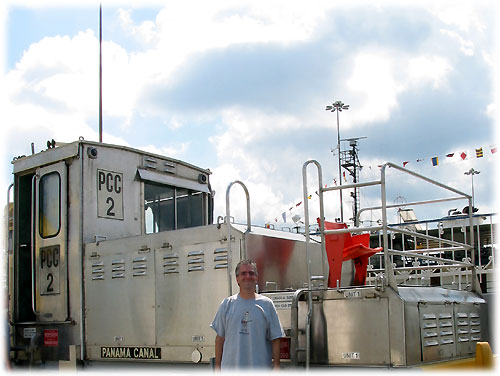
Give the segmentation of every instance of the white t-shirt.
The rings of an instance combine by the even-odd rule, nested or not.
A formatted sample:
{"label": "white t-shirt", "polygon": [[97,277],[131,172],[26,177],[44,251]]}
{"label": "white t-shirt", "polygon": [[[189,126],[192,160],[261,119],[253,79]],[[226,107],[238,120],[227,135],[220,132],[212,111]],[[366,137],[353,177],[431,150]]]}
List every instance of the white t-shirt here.
{"label": "white t-shirt", "polygon": [[218,335],[225,338],[223,349],[221,368],[272,368],[272,350],[271,341],[285,336],[272,300],[262,295],[256,294],[256,299],[244,299],[237,294],[223,300],[211,325]]}

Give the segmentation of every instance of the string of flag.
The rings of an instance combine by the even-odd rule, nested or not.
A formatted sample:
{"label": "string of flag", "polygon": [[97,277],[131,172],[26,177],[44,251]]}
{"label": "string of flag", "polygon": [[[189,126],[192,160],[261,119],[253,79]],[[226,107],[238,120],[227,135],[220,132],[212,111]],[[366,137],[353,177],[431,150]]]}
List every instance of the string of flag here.
{"label": "string of flag", "polygon": [[[439,156],[435,156],[430,158],[430,163],[431,161],[432,166],[437,166],[445,160],[456,160],[460,161],[469,160],[475,158],[483,158],[485,155],[485,148],[479,147],[480,148],[475,148],[472,152],[469,150],[458,152],[449,153],[444,156],[444,158]],[[489,151],[491,155],[498,153],[497,152],[497,145],[489,145]],[[412,162],[408,160],[402,162],[403,167],[405,167]],[[418,158],[416,161],[418,163],[426,161],[427,159]]]}
{"label": "string of flag", "polygon": [[[468,150],[457,152],[449,153],[443,156],[437,156],[425,158],[416,158],[415,163],[429,162],[434,168],[444,161],[452,161],[456,162],[486,157],[485,156],[485,149],[488,154],[486,155],[495,155],[497,152],[497,145],[495,144],[489,146],[489,148],[479,147],[472,150]],[[293,217],[293,210],[299,208],[303,203],[303,201],[299,201],[298,203],[292,206],[287,210],[283,211],[280,216],[276,216],[272,221],[268,221],[268,224],[272,222],[277,223],[280,217],[284,223],[287,223],[287,219]],[[402,166],[405,167],[414,161],[407,160],[402,162]],[[346,172],[344,170],[343,175],[343,180],[347,182]],[[336,187],[337,183],[336,178],[333,178],[333,183]],[[314,196],[309,194],[308,198],[309,200]],[[380,168],[383,166],[379,165],[376,167]],[[373,166],[366,166],[371,169]],[[327,188],[328,184],[325,184],[325,188]]]}

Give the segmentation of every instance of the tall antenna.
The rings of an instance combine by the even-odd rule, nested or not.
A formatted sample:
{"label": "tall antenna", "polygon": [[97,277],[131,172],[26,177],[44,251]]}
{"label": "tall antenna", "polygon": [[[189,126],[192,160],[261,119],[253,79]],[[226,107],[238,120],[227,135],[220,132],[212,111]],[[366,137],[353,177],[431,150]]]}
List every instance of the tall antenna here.
{"label": "tall antenna", "polygon": [[102,142],[102,130],[103,132],[102,125],[102,4],[100,4],[99,23],[99,142]]}
{"label": "tall antenna", "polygon": [[[345,150],[341,152],[341,166],[348,171],[353,178],[353,183],[359,182],[359,173],[362,168],[359,160],[358,153],[359,150],[357,146],[358,144],[358,140],[363,139],[368,137],[360,137],[356,138],[352,138],[341,140],[342,141],[349,141],[349,144],[352,150]],[[355,187],[351,195],[353,199],[353,215],[354,227],[359,225],[357,217],[358,211],[360,204],[359,188]]]}

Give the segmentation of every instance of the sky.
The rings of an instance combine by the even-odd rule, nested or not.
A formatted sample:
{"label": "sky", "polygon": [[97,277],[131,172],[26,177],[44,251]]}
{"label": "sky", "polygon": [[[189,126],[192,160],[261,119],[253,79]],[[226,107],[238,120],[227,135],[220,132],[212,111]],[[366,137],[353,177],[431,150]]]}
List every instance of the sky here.
{"label": "sky", "polygon": [[[500,9],[496,1],[241,1],[137,1],[103,0],[103,142],[138,148],[178,159],[212,170],[211,183],[215,193],[215,217],[225,214],[225,191],[231,181],[242,180],[250,192],[252,223],[292,226],[292,216],[304,217],[302,170],[304,162],[315,159],[322,165],[323,185],[331,186],[353,182],[351,176],[338,177],[337,116],[324,108],[339,100],[351,106],[339,114],[340,138],[359,138],[360,182],[380,179],[380,165],[388,161],[470,194],[473,180],[463,173],[473,168],[481,173],[474,176],[475,205],[481,213],[496,213],[497,128],[499,121],[499,30],[497,24]],[[2,122],[0,187],[5,191],[12,180],[11,158],[30,154],[32,141],[37,152],[45,148],[46,141],[72,142],[81,137],[98,142],[99,2],[7,0],[0,5],[2,65],[0,86]],[[391,168],[386,179],[388,204],[449,197],[446,193]],[[440,218],[457,205],[460,211],[467,202],[447,203],[432,208],[414,207],[418,219]],[[313,164],[307,168],[311,222],[318,214],[317,173]],[[235,185],[231,192],[231,209],[237,222],[246,221],[244,191]],[[360,191],[360,207],[380,206],[380,188],[365,188]],[[340,217],[338,193],[329,192],[325,198],[327,220]],[[352,217],[352,200],[348,192],[343,194],[345,219]],[[381,216],[379,211],[366,211],[363,221],[377,221]],[[349,142],[341,141],[341,150],[349,149]],[[483,158],[475,155],[478,148],[483,149]]]}

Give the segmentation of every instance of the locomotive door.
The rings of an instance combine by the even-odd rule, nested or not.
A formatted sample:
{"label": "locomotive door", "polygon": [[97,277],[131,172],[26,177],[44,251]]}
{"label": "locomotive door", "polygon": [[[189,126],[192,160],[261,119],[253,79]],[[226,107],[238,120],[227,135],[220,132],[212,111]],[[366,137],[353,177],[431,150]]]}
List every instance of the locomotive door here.
{"label": "locomotive door", "polygon": [[68,318],[67,295],[67,262],[66,258],[67,238],[67,168],[65,162],[61,162],[38,169],[36,183],[33,228],[35,243],[35,260],[34,265],[35,294],[34,309],[38,316],[39,321],[63,321]]}

